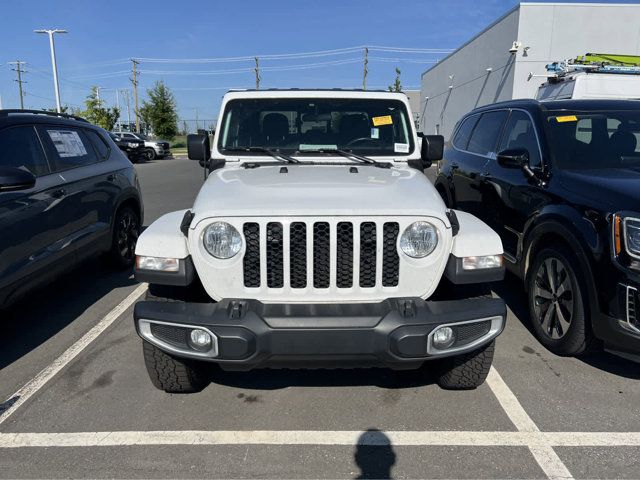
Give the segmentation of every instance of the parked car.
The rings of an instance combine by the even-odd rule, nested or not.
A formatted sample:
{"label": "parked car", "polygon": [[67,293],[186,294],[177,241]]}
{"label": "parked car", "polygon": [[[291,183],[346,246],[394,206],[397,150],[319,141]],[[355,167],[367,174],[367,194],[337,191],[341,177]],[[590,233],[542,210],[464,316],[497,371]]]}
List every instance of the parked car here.
{"label": "parked car", "polygon": [[144,143],[146,159],[153,160],[157,158],[165,158],[171,154],[169,142],[164,140],[151,140],[145,135],[132,132],[117,132],[116,135],[128,141],[133,139],[138,140],[142,140]]}
{"label": "parked car", "polygon": [[108,134],[121,151],[123,151],[129,160],[133,163],[135,163],[146,160],[148,156],[144,146],[144,141],[136,139],[126,139],[113,132],[109,132]]}
{"label": "parked car", "polygon": [[427,362],[443,388],[475,388],[484,381],[492,362],[495,338],[504,330],[505,302],[491,297],[487,282],[503,279],[502,248],[498,235],[473,215],[448,210],[421,170],[442,155],[443,137],[431,135],[418,140],[406,95],[391,92],[271,90],[226,93],[221,106],[221,125],[211,152],[208,135],[188,136],[189,159],[208,162],[211,172],[191,209],[166,214],[148,227],[137,242],[136,279],[150,283],[147,299],[135,305],[134,325],[143,342],[144,360],[153,385],[170,393],[201,390],[211,379],[206,370],[214,363],[227,370],[246,370],[262,367],[324,367],[385,366],[398,369],[417,369]]}
{"label": "parked car", "polygon": [[435,186],[449,207],[470,212],[486,222],[499,233],[503,243],[507,268],[524,280],[533,330],[547,348],[558,354],[573,355],[603,346],[614,351],[635,354],[640,353],[640,141],[640,102],[627,100],[574,100],[554,101],[518,100],[481,107],[460,120],[440,164]]}
{"label": "parked car", "polygon": [[142,200],[135,170],[105,131],[77,117],[40,111],[0,110],[0,238],[0,307],[6,307],[35,287],[47,284],[55,277],[86,259],[106,252],[117,267],[131,267],[134,261],[134,250],[143,216]]}

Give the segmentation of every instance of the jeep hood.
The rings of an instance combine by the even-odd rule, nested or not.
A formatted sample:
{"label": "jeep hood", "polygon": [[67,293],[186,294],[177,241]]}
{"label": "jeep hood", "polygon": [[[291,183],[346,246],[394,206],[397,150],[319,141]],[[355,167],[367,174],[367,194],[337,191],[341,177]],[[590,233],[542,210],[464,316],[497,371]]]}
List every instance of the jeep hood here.
{"label": "jeep hood", "polygon": [[196,199],[193,210],[195,216],[192,227],[202,219],[214,217],[307,216],[396,216],[402,215],[421,216],[434,216],[442,219],[448,224],[445,214],[445,206],[435,188],[421,172],[405,166],[386,169],[354,163],[353,165],[292,165],[260,166],[256,168],[229,167],[213,172],[206,181]]}

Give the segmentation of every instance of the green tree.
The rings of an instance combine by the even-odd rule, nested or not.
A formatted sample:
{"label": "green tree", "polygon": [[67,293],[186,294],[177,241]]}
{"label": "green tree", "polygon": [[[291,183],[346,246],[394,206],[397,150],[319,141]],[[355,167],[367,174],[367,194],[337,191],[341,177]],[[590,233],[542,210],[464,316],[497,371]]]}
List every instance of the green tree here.
{"label": "green tree", "polygon": [[170,89],[165,85],[163,81],[159,81],[154,84],[153,88],[147,90],[148,100],[144,100],[140,113],[142,118],[151,128],[156,136],[172,141],[178,132],[178,116],[176,110],[176,101]]}
{"label": "green tree", "polygon": [[391,92],[402,92],[402,88],[400,76],[401,76],[401,71],[400,69],[396,67],[395,70],[396,75],[394,84],[388,86],[388,90]]}
{"label": "green tree", "polygon": [[92,87],[91,92],[85,101],[86,108],[83,112],[79,113],[90,122],[107,130],[112,130],[114,127],[119,117],[119,110],[116,108],[109,108],[104,106],[104,101],[98,98],[98,87]]}

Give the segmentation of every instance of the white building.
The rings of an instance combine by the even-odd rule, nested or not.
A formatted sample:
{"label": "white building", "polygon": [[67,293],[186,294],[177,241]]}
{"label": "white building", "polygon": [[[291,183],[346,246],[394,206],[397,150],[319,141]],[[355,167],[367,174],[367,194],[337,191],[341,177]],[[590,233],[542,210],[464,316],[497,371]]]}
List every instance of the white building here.
{"label": "white building", "polygon": [[[515,98],[534,98],[540,84],[545,81],[546,64],[590,53],[602,53],[640,55],[640,4],[554,3],[521,3],[431,68],[422,74],[421,85],[420,130],[426,133],[442,133],[446,139],[461,116],[478,106]],[[530,73],[541,76],[527,80]]]}

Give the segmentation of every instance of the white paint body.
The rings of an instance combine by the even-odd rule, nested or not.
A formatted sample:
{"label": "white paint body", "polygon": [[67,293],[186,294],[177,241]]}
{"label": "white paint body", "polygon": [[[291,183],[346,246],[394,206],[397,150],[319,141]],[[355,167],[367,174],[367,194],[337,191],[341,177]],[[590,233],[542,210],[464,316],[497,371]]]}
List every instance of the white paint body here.
{"label": "white paint body", "polygon": [[[387,157],[373,157],[377,160],[394,162],[392,168],[386,169],[366,165],[337,156],[316,158],[336,165],[287,165],[287,173],[281,173],[281,165],[269,165],[248,169],[243,167],[242,162],[273,162],[273,158],[261,155],[239,157],[224,155],[216,149],[221,129],[217,130],[211,158],[225,158],[226,166],[212,173],[202,187],[191,210],[194,215],[187,239],[179,229],[185,211],[173,212],[158,219],[141,235],[136,248],[136,255],[178,258],[192,257],[198,275],[205,289],[214,301],[226,298],[246,298],[278,303],[378,302],[391,297],[415,297],[428,298],[438,286],[450,255],[469,256],[502,254],[500,238],[486,225],[471,215],[459,212],[460,231],[454,239],[445,206],[435,188],[421,172],[408,166],[407,159],[420,159],[419,141],[412,123],[411,134],[416,139],[413,152]],[[269,288],[264,281],[259,288],[244,287],[243,261],[246,245],[244,241],[240,252],[231,259],[223,260],[213,257],[205,250],[202,240],[204,229],[216,220],[231,223],[242,234],[244,222],[257,222],[260,226],[260,258],[266,259],[266,223],[279,222],[283,227],[284,288]],[[397,222],[400,228],[396,247],[400,259],[399,282],[397,287],[382,287],[382,268],[377,268],[376,287],[359,288],[358,268],[353,269],[353,288],[338,288],[336,284],[336,225],[344,221],[354,224],[353,265],[359,265],[359,222],[375,222],[377,226],[377,265],[382,265],[383,241],[383,223]],[[288,280],[291,269],[289,251],[289,223],[307,222],[307,251],[312,252],[312,224],[317,221],[326,222],[330,225],[330,288],[317,289],[313,287],[313,255],[307,254],[307,288],[291,288]],[[229,100],[241,98],[348,98],[391,99],[403,101],[411,115],[407,99],[403,94],[378,92],[296,91],[228,92],[222,103],[220,119]],[[421,259],[409,258],[399,247],[400,236],[406,227],[418,220],[430,222],[438,231],[438,245],[430,255]],[[266,263],[261,262],[261,278],[266,278]],[[304,156],[301,161],[313,161],[312,157]],[[357,167],[358,173],[350,173],[351,166]]]}
{"label": "white paint body", "polygon": [[640,99],[640,75],[619,74],[586,73],[582,72],[574,74],[563,80],[556,82],[546,82],[539,87],[536,99],[541,100],[582,99]]}

